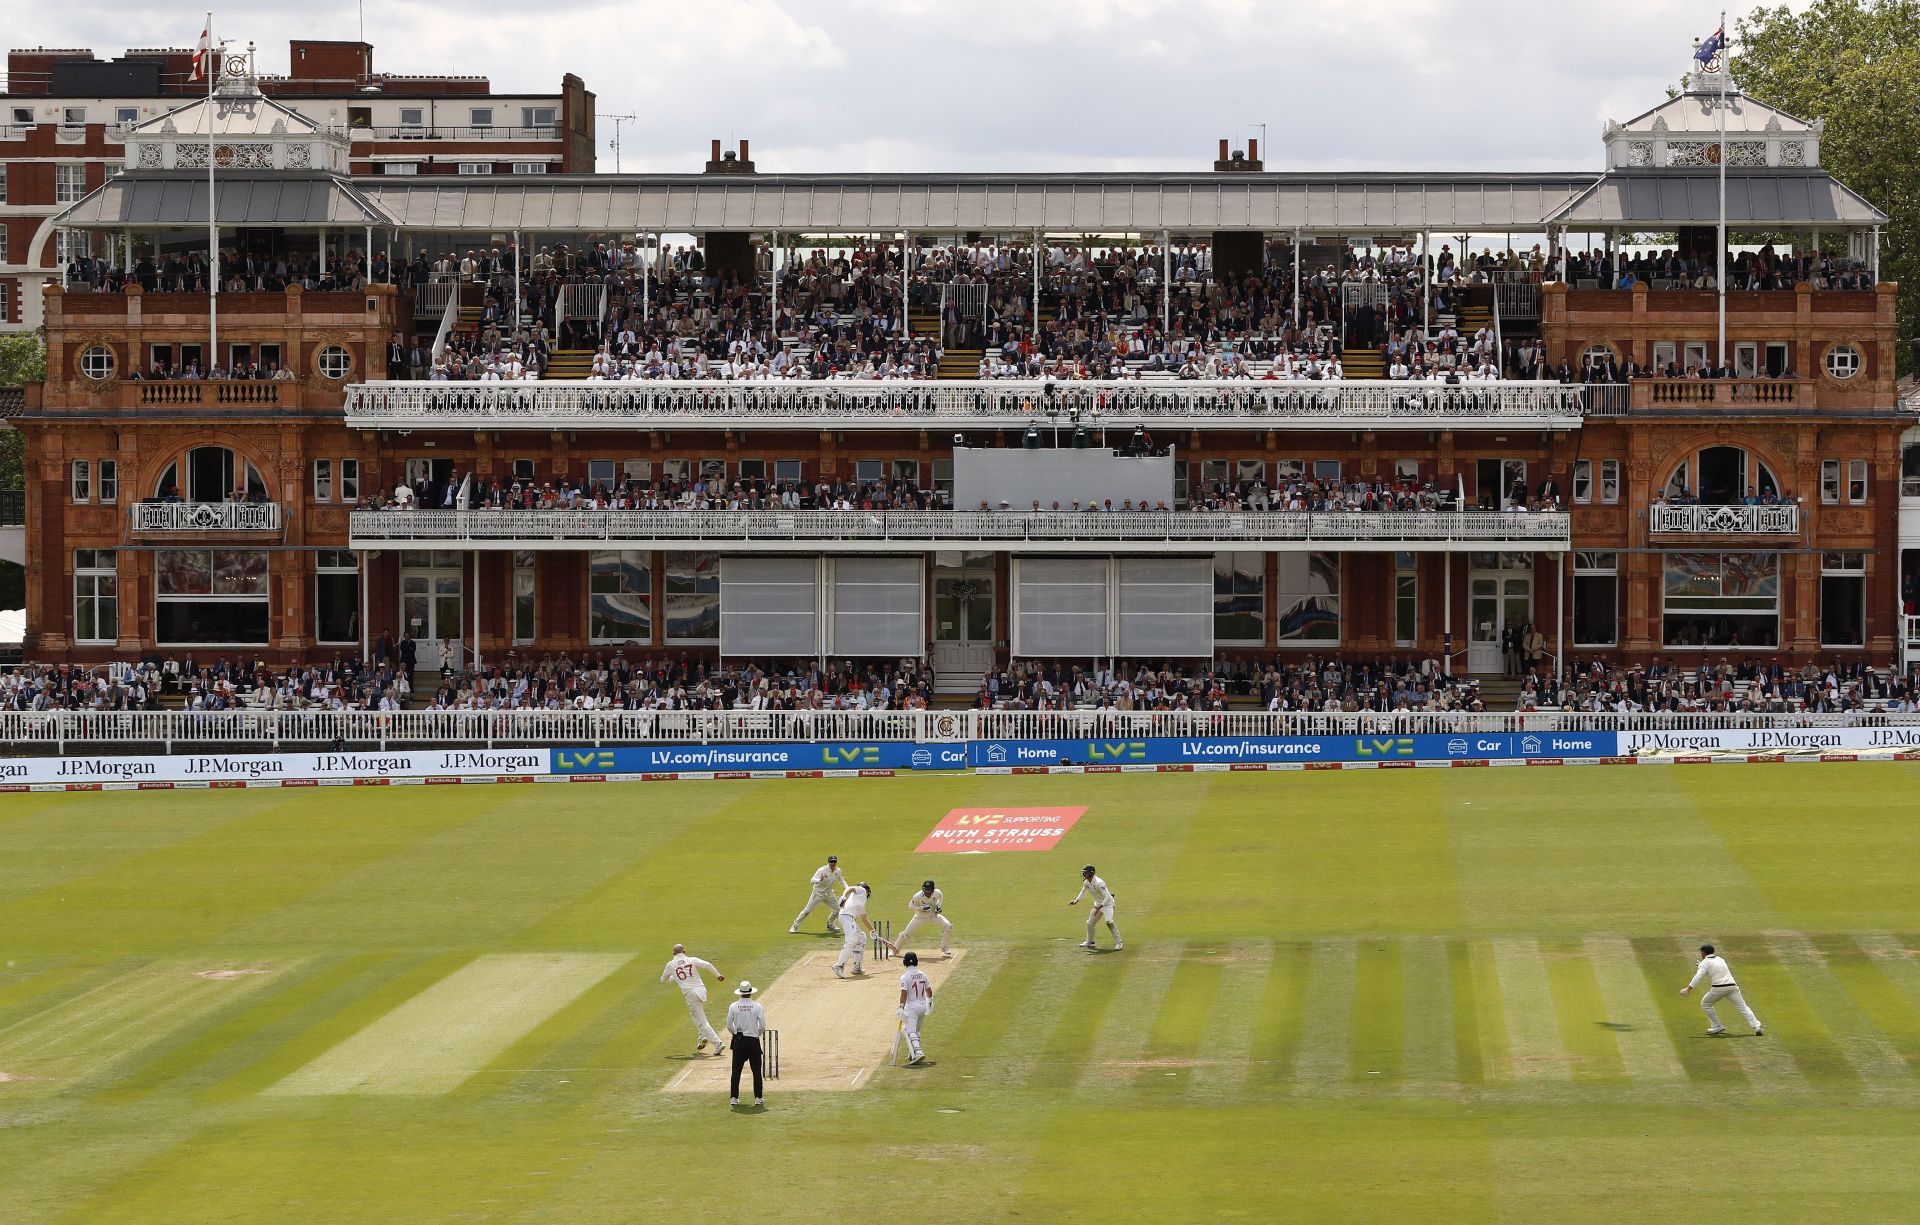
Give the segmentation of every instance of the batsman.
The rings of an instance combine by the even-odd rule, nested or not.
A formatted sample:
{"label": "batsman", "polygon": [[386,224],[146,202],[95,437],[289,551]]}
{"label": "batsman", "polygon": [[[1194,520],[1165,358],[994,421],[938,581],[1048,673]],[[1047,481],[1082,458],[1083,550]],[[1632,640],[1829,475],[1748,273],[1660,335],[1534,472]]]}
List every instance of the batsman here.
{"label": "batsman", "polygon": [[921,1032],[926,1016],[933,1010],[933,992],[929,978],[919,967],[917,953],[908,950],[902,958],[904,969],[900,981],[899,1012],[900,1024],[896,1034],[895,1047],[896,1053],[899,1037],[904,1036],[908,1045],[909,1065],[920,1063],[925,1058],[921,1040]]}

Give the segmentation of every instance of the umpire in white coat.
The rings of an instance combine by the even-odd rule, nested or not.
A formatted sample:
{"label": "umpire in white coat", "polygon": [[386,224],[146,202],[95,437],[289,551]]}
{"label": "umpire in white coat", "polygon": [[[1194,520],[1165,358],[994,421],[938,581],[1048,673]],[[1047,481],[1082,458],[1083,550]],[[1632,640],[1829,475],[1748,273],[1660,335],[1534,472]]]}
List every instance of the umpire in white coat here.
{"label": "umpire in white coat", "polygon": [[738,1107],[742,1066],[751,1065],[755,1106],[763,1105],[763,1083],[764,1065],[762,1042],[766,1029],[766,1018],[762,1005],[752,999],[754,988],[750,982],[743,981],[735,993],[740,997],[728,1008],[726,1027],[732,1039],[733,1056],[730,1086],[730,1104]]}

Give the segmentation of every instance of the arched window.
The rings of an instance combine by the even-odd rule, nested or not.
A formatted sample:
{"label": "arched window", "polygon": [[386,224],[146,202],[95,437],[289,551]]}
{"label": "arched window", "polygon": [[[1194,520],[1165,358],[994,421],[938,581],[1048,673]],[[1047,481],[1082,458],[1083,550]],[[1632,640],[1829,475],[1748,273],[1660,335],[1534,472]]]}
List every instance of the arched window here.
{"label": "arched window", "polygon": [[195,447],[164,469],[154,488],[154,496],[162,500],[195,503],[236,501],[265,502],[272,500],[266,482],[252,462],[221,446]]}
{"label": "arched window", "polygon": [[1773,471],[1763,460],[1741,447],[1720,445],[1703,448],[1674,469],[1663,491],[1668,500],[1692,501],[1710,505],[1767,504],[1782,500],[1788,493]]}

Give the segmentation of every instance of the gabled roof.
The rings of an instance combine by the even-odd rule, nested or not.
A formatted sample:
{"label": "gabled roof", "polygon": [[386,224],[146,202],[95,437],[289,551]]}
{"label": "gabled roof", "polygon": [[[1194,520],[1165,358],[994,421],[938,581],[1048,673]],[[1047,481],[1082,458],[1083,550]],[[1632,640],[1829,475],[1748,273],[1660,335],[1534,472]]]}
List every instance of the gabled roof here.
{"label": "gabled roof", "polygon": [[286,106],[258,94],[217,94],[209,98],[200,98],[138,124],[128,133],[131,139],[184,135],[206,137],[211,122],[214,137],[322,134],[322,129],[315,121]]}
{"label": "gabled roof", "polygon": [[[1688,92],[1677,95],[1617,126],[1634,135],[1691,136],[1718,135],[1720,118],[1709,102],[1718,94]],[[1809,122],[1737,92],[1733,92],[1734,105],[1727,110],[1727,135],[1802,135],[1818,132],[1822,125]]]}
{"label": "gabled roof", "polygon": [[[1682,172],[1677,171],[1613,171],[1547,218],[1549,225],[1637,226],[1652,228],[1713,224],[1719,219],[1719,173],[1712,171]],[[1823,171],[1726,171],[1726,216],[1729,225],[1774,227],[1851,226],[1886,224],[1888,216]]]}

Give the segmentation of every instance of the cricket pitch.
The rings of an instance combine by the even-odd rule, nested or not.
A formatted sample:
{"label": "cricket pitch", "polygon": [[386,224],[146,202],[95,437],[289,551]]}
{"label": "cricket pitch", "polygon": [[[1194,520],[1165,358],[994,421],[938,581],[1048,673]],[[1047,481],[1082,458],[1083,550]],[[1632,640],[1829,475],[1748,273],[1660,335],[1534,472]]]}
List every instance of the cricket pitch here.
{"label": "cricket pitch", "polygon": [[[897,1028],[899,977],[903,968],[898,958],[878,962],[868,959],[866,976],[837,979],[831,970],[838,948],[805,953],[770,986],[755,992],[765,1009],[769,1028],[780,1031],[781,1079],[767,1086],[784,1091],[847,1091],[871,1082],[874,1070],[885,1060]],[[722,1056],[698,1055],[663,1087],[664,1092],[722,1094],[728,1087],[733,1059],[729,1053]],[[922,951],[920,965],[935,989],[936,1010],[928,1022],[928,1037],[938,1043],[938,992],[966,953],[957,949],[951,959]],[[735,997],[723,988],[709,993],[709,1018],[724,1035],[724,1013]],[[743,1068],[743,1082],[750,1081],[751,1071]]]}

